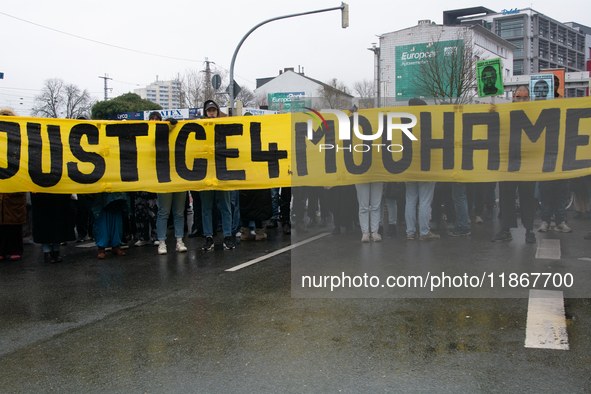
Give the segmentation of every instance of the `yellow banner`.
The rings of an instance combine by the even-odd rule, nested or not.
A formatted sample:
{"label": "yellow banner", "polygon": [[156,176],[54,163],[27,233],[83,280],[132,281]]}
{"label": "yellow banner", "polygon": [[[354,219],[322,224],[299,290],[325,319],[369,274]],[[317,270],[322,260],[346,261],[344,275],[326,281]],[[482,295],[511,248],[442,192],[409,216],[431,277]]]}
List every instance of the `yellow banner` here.
{"label": "yellow banner", "polygon": [[0,192],[31,191],[57,193],[90,193],[116,191],[146,191],[161,192],[214,189],[224,190],[265,188],[298,185],[329,186],[378,181],[439,181],[482,182],[506,180],[545,180],[576,177],[591,174],[591,98],[579,98],[496,105],[394,107],[359,111],[355,113],[331,110],[293,114],[257,116],[184,121],[172,126],[165,122],[124,122],[12,117],[0,117]]}

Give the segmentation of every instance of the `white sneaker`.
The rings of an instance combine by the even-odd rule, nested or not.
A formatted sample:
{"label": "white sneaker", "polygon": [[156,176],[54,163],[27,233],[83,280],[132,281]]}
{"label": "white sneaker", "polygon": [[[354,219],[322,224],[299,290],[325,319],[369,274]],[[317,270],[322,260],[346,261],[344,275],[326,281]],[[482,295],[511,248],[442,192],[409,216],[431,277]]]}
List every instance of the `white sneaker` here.
{"label": "white sneaker", "polygon": [[155,246],[159,246],[160,245],[160,241],[158,240],[157,240],[153,242],[154,247]]}
{"label": "white sneaker", "polygon": [[370,237],[369,233],[363,233],[362,236],[361,242],[363,243],[367,243],[370,242]]}
{"label": "white sneaker", "polygon": [[572,232],[572,230],[565,222],[561,222],[561,223],[555,226],[554,230],[558,232]]}
{"label": "white sneaker", "polygon": [[161,242],[158,246],[158,254],[161,255],[167,254],[167,247],[165,242]]}
{"label": "white sneaker", "polygon": [[382,238],[378,232],[373,232],[371,235],[371,240],[374,242],[381,242],[382,240]]}
{"label": "white sneaker", "polygon": [[134,245],[137,247],[139,247],[149,244],[149,241],[142,240],[138,240]]}
{"label": "white sneaker", "polygon": [[[538,232],[547,232],[549,230],[550,226],[551,225],[547,222],[543,221],[541,226],[538,230]],[[558,231],[560,231],[559,229]]]}
{"label": "white sneaker", "polygon": [[187,252],[187,249],[182,239],[183,238],[177,238],[176,249],[177,252]]}
{"label": "white sneaker", "polygon": [[483,224],[483,220],[480,216],[476,216],[475,219],[475,223],[478,224]]}

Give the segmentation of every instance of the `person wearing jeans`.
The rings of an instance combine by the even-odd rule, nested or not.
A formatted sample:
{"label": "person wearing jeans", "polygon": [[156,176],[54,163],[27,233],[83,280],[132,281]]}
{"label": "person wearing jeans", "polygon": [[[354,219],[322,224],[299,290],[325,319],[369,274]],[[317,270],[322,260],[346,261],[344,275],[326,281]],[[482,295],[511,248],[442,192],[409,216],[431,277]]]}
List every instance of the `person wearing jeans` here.
{"label": "person wearing jeans", "polygon": [[383,182],[374,182],[372,183],[367,183],[355,184],[359,206],[359,220],[362,233],[362,242],[370,242],[370,232],[371,234],[371,240],[375,242],[379,242],[382,240],[380,234],[378,233],[380,218],[381,201],[383,190]]}
{"label": "person wearing jeans", "polygon": [[457,182],[452,184],[452,196],[457,217],[457,225],[455,228],[447,230],[448,235],[457,237],[462,236],[467,236],[471,235],[469,220],[468,204],[466,194],[466,184]]}
{"label": "person wearing jeans", "polygon": [[161,193],[157,193],[158,205],[157,234],[159,242],[158,249],[158,254],[167,254],[166,239],[166,234],[168,222],[168,218],[172,209],[173,215],[173,219],[176,241],[176,252],[186,252],[187,248],[184,244],[182,239],[184,235],[184,211],[187,192],[183,191],[184,192]]}
{"label": "person wearing jeans", "polygon": [[204,251],[213,249],[214,245],[213,240],[213,208],[214,204],[217,200],[222,219],[222,226],[224,238],[224,249],[234,249],[235,246],[231,239],[233,225],[232,220],[231,201],[232,191],[214,190],[206,190],[200,192],[202,211],[203,232],[206,239],[206,242],[202,248]]}
{"label": "person wearing jeans", "polygon": [[[406,199],[405,214],[407,239],[411,240],[417,238],[421,240],[426,240],[440,238],[439,234],[433,234],[430,229],[429,225],[431,213],[431,209],[436,181],[426,182],[418,181],[420,182],[406,182]],[[419,237],[416,236],[417,215],[417,204],[418,206]]]}

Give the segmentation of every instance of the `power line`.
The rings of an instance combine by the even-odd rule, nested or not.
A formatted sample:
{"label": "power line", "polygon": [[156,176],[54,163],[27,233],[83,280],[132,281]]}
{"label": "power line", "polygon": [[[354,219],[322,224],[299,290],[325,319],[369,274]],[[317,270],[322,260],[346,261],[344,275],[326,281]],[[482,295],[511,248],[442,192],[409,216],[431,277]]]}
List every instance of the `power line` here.
{"label": "power line", "polygon": [[46,29],[62,34],[66,35],[87,41],[119,49],[142,54],[164,58],[193,62],[202,62],[198,60],[180,58],[162,55],[141,51],[123,47],[87,38],[66,32],[23,19],[0,11],[0,15],[1,14],[14,19]]}

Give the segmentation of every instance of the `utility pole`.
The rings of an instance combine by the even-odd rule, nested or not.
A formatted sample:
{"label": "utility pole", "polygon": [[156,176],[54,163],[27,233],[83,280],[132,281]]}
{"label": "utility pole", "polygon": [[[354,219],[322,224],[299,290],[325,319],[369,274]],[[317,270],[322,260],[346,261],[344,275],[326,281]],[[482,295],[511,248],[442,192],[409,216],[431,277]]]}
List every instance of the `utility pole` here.
{"label": "utility pole", "polygon": [[108,99],[108,91],[109,89],[107,84],[107,80],[113,79],[106,76],[108,75],[105,72],[105,76],[101,77],[101,76],[98,77],[104,79],[104,100],[107,101]]}
{"label": "utility pole", "polygon": [[211,76],[210,63],[215,65],[215,62],[211,61],[210,62],[206,56],[205,61],[206,65],[205,74],[205,84],[204,101],[207,100],[213,99],[214,97],[212,90],[211,81]]}

